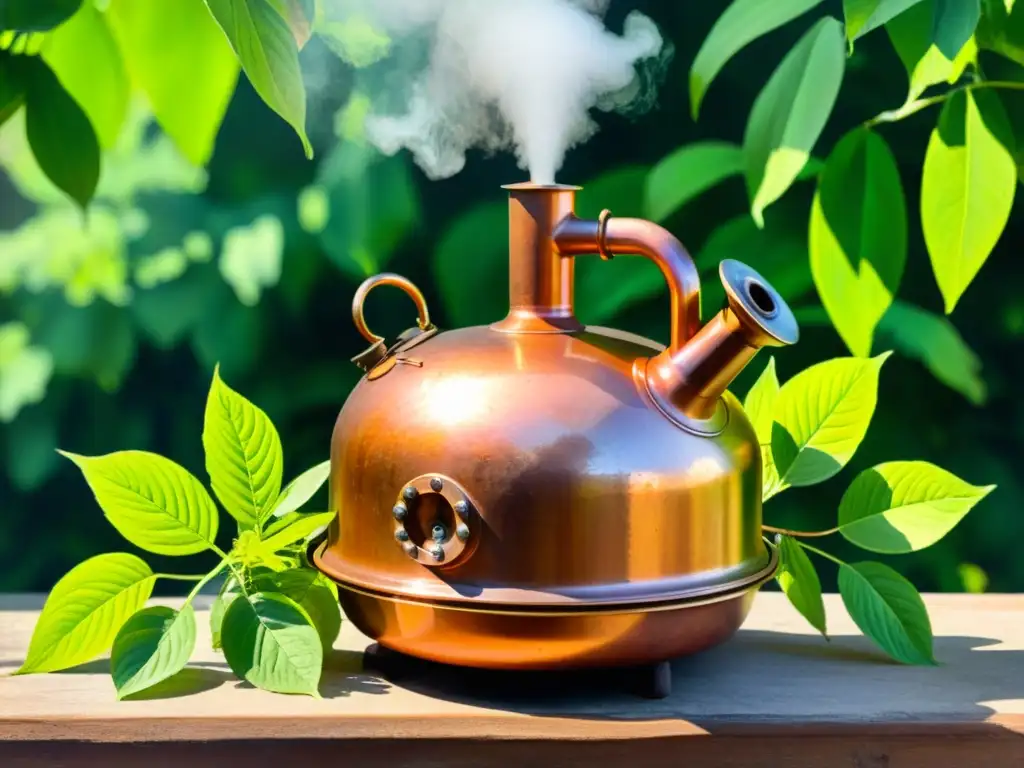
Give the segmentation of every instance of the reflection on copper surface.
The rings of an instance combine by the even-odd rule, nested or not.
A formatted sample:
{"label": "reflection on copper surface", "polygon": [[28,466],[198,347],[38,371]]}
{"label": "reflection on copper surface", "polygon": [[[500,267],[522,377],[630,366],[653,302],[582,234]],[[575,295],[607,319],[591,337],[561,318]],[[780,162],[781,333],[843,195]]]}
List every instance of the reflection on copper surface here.
{"label": "reflection on copper surface", "polygon": [[[742,622],[754,591],[775,571],[776,559],[761,537],[761,455],[753,427],[727,386],[761,346],[796,342],[796,324],[784,302],[759,275],[738,262],[723,262],[721,275],[730,304],[700,328],[698,275],[686,250],[670,233],[653,223],[604,214],[594,222],[574,215],[575,187],[515,185],[509,189],[509,312],[502,322],[445,332],[414,327],[389,348],[380,342],[356,361],[372,370],[353,390],[337,418],[331,444],[330,505],[340,512],[312,561],[339,584],[345,611],[362,632],[399,651],[452,663],[513,668],[650,662],[697,650],[727,638]],[[574,259],[587,255],[652,258],[665,274],[672,302],[668,347],[622,331],[584,326],[574,317]],[[419,323],[429,315],[413,285],[387,278],[416,300]],[[433,494],[432,480],[449,505],[416,494]],[[394,357],[414,358],[418,365],[388,363]],[[460,499],[468,500],[458,518],[452,511]]]}

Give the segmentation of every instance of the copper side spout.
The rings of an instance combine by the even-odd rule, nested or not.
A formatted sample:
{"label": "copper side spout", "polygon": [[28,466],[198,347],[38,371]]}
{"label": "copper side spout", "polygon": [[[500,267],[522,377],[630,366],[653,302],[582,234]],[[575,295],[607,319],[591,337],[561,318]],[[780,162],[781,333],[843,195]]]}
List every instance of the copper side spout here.
{"label": "copper side spout", "polygon": [[726,290],[729,304],[714,317],[678,351],[668,350],[650,359],[647,366],[648,389],[659,404],[684,413],[692,419],[704,420],[713,418],[719,400],[728,386],[762,347],[792,344],[798,340],[799,332],[795,319],[785,302],[762,276],[742,263],[726,259],[720,266],[720,275]]}
{"label": "copper side spout", "polygon": [[646,361],[645,376],[652,400],[671,417],[683,414],[691,420],[714,421],[722,393],[761,347],[796,343],[799,329],[787,304],[759,273],[731,259],[721,263],[720,272],[730,305],[700,328],[700,277],[691,256],[673,235],[655,223],[636,218],[612,218],[606,210],[596,221],[577,218],[574,212],[576,186],[516,184],[504,187],[509,191],[510,312],[505,319],[491,327],[506,332],[570,332],[583,329],[573,310],[574,256],[597,253],[607,260],[618,255],[642,255],[657,263],[669,286],[671,303],[671,338],[667,349]]}

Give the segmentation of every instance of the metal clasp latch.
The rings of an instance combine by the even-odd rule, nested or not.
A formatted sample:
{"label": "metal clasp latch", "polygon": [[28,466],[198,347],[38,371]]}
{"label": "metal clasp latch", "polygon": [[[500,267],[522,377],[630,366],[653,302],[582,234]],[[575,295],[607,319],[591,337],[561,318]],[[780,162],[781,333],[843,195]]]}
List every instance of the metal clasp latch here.
{"label": "metal clasp latch", "polygon": [[[354,324],[362,336],[371,342],[371,346],[350,360],[365,371],[369,380],[380,378],[399,364],[423,367],[423,362],[397,354],[420,343],[439,331],[431,322],[425,298],[417,287],[408,279],[393,273],[381,273],[366,280],[359,286],[353,299],[352,309]],[[417,327],[405,330],[390,348],[386,344],[384,337],[374,334],[366,324],[363,308],[367,295],[377,285],[389,285],[401,288],[413,301],[418,312]]]}

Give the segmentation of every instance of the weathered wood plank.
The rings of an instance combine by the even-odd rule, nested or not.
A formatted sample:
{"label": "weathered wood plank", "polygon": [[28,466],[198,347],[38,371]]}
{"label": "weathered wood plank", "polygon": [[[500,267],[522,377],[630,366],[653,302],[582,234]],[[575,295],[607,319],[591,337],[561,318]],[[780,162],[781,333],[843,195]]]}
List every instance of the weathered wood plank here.
{"label": "weathered wood plank", "polygon": [[[673,663],[674,692],[667,700],[649,701],[624,693],[610,672],[511,674],[427,666],[396,684],[361,670],[361,654],[369,641],[347,624],[327,665],[321,699],[263,693],[235,680],[219,655],[209,648],[208,612],[198,612],[199,640],[193,668],[158,698],[117,703],[104,659],[65,673],[0,678],[0,765],[75,764],[223,765],[236,746],[268,763],[285,757],[324,760],[342,755],[352,765],[592,765],[596,762],[676,766],[692,756],[722,765],[770,765],[931,766],[1024,764],[1024,596],[926,595],[935,633],[938,667],[917,669],[888,662],[857,632],[836,595],[826,596],[832,642],[819,638],[777,593],[761,593],[744,628],[732,641],[707,653]],[[41,597],[0,596],[0,673],[12,672],[23,658]]]}

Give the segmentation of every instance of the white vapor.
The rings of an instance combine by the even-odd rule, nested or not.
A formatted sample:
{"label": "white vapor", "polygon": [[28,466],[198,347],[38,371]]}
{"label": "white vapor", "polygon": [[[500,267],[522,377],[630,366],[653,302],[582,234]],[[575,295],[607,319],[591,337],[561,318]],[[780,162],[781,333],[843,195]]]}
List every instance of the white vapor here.
{"label": "white vapor", "polygon": [[597,131],[590,109],[623,110],[651,105],[637,67],[643,62],[661,67],[668,55],[655,23],[636,11],[627,17],[621,37],[606,29],[603,19],[608,0],[327,0],[327,14],[337,22],[358,15],[393,37],[392,56],[407,42],[424,46],[424,57],[409,65],[410,56],[398,57],[380,93],[371,93],[375,106],[366,123],[368,139],[385,155],[407,148],[429,178],[449,178],[464,168],[467,150],[477,148],[487,151],[512,150],[534,183],[552,184],[568,150]]}

